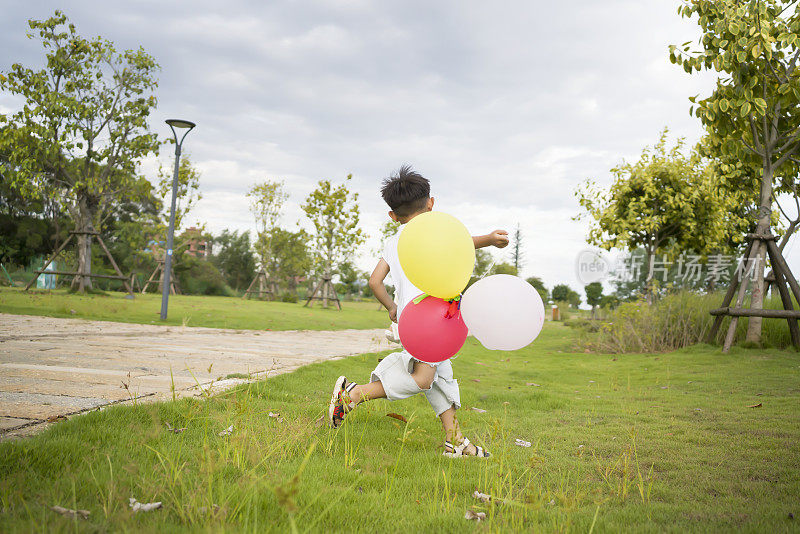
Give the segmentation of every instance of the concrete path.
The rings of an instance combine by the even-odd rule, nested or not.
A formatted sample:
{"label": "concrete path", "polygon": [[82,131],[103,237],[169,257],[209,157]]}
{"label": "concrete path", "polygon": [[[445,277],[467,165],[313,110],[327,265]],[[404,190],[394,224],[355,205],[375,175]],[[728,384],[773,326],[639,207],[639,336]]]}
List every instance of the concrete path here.
{"label": "concrete path", "polygon": [[177,395],[200,394],[200,389],[212,387],[213,392],[248,380],[240,375],[259,377],[288,372],[307,363],[390,348],[382,330],[294,331],[261,331],[161,326],[0,314],[0,439],[27,433],[50,420],[134,398],[159,399],[172,398],[173,386]]}

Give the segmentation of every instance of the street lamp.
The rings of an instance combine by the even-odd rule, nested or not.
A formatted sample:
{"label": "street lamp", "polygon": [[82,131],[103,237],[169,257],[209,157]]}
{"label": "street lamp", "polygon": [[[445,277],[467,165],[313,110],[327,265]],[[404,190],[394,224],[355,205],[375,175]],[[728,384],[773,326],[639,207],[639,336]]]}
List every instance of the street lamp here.
{"label": "street lamp", "polygon": [[[176,145],[175,154],[175,163],[173,180],[172,185],[172,192],[170,218],[167,240],[165,260],[163,273],[164,279],[162,290],[162,300],[160,316],[161,320],[166,320],[167,316],[170,282],[171,267],[172,263],[174,230],[176,203],[176,198],[179,172],[181,149],[183,141],[188,133],[195,127],[195,123],[189,121],[176,119],[169,119],[165,121],[170,127],[174,136]],[[178,141],[177,128],[186,130]]]}

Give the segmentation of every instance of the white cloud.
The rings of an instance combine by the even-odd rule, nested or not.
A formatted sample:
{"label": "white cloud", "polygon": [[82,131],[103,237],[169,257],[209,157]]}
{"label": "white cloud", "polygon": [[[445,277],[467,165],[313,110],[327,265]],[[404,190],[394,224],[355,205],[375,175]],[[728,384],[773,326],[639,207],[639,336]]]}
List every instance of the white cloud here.
{"label": "white cloud", "polygon": [[[339,180],[353,172],[353,186],[360,194],[364,226],[375,235],[387,212],[378,194],[379,180],[403,163],[411,163],[431,180],[438,207],[461,218],[474,233],[522,225],[528,261],[524,273],[541,275],[549,286],[565,281],[577,288],[572,261],[585,244],[586,223],[570,220],[579,210],[572,191],[586,177],[608,184],[610,168],[624,158],[635,159],[645,145],[654,143],[663,126],[693,142],[702,133],[699,123],[688,115],[688,96],[708,91],[714,79],[707,75],[688,75],[669,63],[666,46],[696,37],[695,25],[676,16],[673,2],[618,0],[602,3],[585,0],[571,3],[416,1],[397,3],[339,0],[252,2],[243,0],[178,2],[75,0],[66,11],[84,35],[101,34],[123,48],[142,46],[160,62],[159,107],[150,121],[155,132],[168,135],[163,119],[180,116],[198,122],[183,146],[202,173],[203,199],[190,217],[205,221],[212,230],[254,228],[245,193],[255,181],[284,178],[291,196],[283,221],[292,227],[303,216],[299,206],[320,178]],[[12,61],[40,65],[42,52],[36,41],[25,39],[26,18],[48,16],[60,3],[50,0],[8,7],[0,24],[1,70]],[[374,239],[363,248],[358,263],[364,270],[372,267]],[[17,109],[21,101],[0,93],[0,110]],[[158,167],[154,159],[142,164],[149,174]],[[160,160],[170,162],[171,150],[164,151]]]}

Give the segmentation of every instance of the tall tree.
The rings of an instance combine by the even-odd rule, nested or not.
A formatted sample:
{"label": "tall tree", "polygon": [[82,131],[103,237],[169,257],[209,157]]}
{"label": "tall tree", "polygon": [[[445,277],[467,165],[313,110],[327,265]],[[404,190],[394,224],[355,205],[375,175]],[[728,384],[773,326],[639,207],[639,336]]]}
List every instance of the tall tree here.
{"label": "tall tree", "polygon": [[[149,187],[137,172],[137,165],[141,158],[157,152],[159,144],[156,135],[149,132],[147,119],[156,102],[153,92],[157,85],[155,74],[159,65],[142,49],[117,52],[112,43],[99,37],[87,39],[78,34],[75,27],[61,11],[57,11],[47,20],[29,20],[30,37],[37,37],[45,48],[46,67],[38,71],[15,62],[9,71],[0,73],[0,89],[24,98],[22,110],[0,118],[0,151],[6,154],[8,164],[3,174],[28,195],[40,197],[44,194],[40,184],[44,183],[57,191],[77,230],[88,232],[99,228],[114,203],[142,195]],[[78,244],[78,273],[91,274],[91,238],[80,234]],[[80,291],[91,287],[91,278],[80,276],[74,280]]]}
{"label": "tall tree", "polygon": [[274,181],[266,180],[252,186],[246,195],[250,198],[250,208],[255,218],[257,232],[255,246],[262,268],[268,268],[271,260],[273,235],[278,226],[283,206],[288,197],[283,181]]}
{"label": "tall tree", "polygon": [[365,242],[366,234],[359,228],[360,210],[358,203],[358,194],[349,190],[348,185],[353,175],[348,175],[344,183],[334,186],[330,180],[320,180],[315,190],[310,193],[301,207],[313,225],[312,244],[315,265],[322,274],[329,274],[334,272],[342,262],[351,258],[356,248]]}
{"label": "tall tree", "polygon": [[[721,0],[717,1],[694,1],[680,5],[679,12],[686,19],[696,16],[701,32],[697,48],[690,42],[670,46],[670,59],[688,72],[712,69],[720,74],[713,94],[704,99],[690,98],[693,113],[701,119],[708,133],[708,140],[718,151],[732,154],[735,159],[751,162],[761,168],[758,209],[755,217],[757,233],[768,233],[771,225],[773,198],[796,181],[797,172],[788,171],[786,167],[796,161],[800,145],[800,79],[797,68],[800,57],[800,9],[796,1],[760,0]],[[749,260],[755,262],[756,273],[751,292],[751,308],[763,308],[765,247],[761,241],[755,241]],[[746,339],[753,342],[760,342],[762,321],[760,317],[750,317]]]}
{"label": "tall tree", "polygon": [[246,287],[252,276],[255,269],[255,259],[252,252],[249,232],[244,231],[240,234],[236,231],[231,232],[227,229],[213,239],[215,244],[212,260],[230,286],[237,291]]}
{"label": "tall tree", "polygon": [[521,247],[522,234],[520,225],[518,224],[515,230],[513,239],[512,258],[512,262],[515,270],[515,274],[518,273],[523,265],[523,253]]}
{"label": "tall tree", "polygon": [[592,307],[591,309],[592,317],[595,316],[596,307],[601,304],[603,296],[603,288],[601,282],[593,282],[585,285],[586,303]]}
{"label": "tall tree", "polygon": [[713,174],[702,164],[696,154],[684,154],[683,141],[679,139],[672,148],[667,149],[667,129],[653,148],[645,148],[638,162],[632,164],[625,162],[610,170],[616,179],[608,191],[599,190],[592,181],[587,181],[576,192],[580,204],[593,221],[587,240],[591,244],[607,249],[620,248],[632,251],[639,247],[644,249],[647,260],[647,274],[648,298],[652,298],[655,255],[659,253],[677,254],[681,251],[692,250],[704,255],[723,247],[740,227],[731,223],[730,198],[718,187]]}
{"label": "tall tree", "polygon": [[[176,191],[175,232],[183,228],[184,219],[202,198],[202,194],[199,190],[200,172],[193,164],[188,154],[184,154],[181,158],[178,174],[178,182]],[[164,229],[165,233],[170,219],[169,208],[172,194],[173,170],[171,166],[160,166],[158,176],[157,194],[161,200],[165,210],[162,215]]]}
{"label": "tall tree", "polygon": [[272,248],[268,268],[271,273],[286,281],[290,289],[294,290],[297,285],[297,279],[307,275],[312,265],[312,261],[309,251],[308,244],[310,237],[302,228],[294,232],[277,227],[273,232],[270,241]]}
{"label": "tall tree", "polygon": [[578,307],[581,301],[580,296],[578,293],[565,284],[557,284],[553,289],[551,294],[554,301],[566,302],[574,307]]}

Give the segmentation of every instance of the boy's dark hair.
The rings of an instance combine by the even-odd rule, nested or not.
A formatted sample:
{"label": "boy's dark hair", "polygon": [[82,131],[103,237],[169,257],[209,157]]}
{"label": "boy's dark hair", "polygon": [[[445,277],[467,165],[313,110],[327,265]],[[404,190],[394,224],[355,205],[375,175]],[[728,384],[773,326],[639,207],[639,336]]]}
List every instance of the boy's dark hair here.
{"label": "boy's dark hair", "polygon": [[412,170],[411,165],[404,165],[389,177],[383,180],[381,190],[382,197],[394,213],[400,217],[404,217],[415,214],[424,209],[430,196],[430,184],[428,180],[418,173]]}

